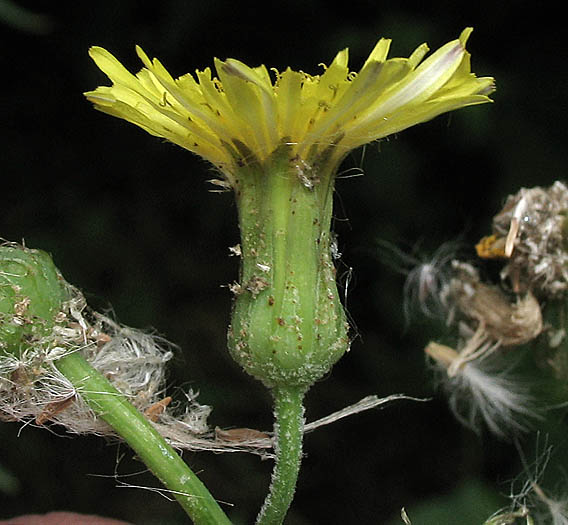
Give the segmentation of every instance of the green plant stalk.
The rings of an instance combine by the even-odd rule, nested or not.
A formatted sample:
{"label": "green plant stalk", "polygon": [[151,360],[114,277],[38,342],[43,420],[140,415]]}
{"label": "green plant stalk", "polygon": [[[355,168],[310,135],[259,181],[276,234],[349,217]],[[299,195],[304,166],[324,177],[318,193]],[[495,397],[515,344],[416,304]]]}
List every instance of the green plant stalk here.
{"label": "green plant stalk", "polygon": [[199,525],[230,525],[230,521],[206,487],[145,417],[101,374],[88,363],[80,353],[76,352],[63,357],[56,362],[57,367],[71,382],[81,396],[95,412],[100,417],[110,425],[131,447],[139,457],[175,497],[193,521]]}
{"label": "green plant stalk", "polygon": [[275,445],[276,461],[272,476],[269,492],[257,518],[257,525],[278,525],[282,523],[293,499],[301,463],[304,422],[304,413],[303,400],[305,389],[298,387],[277,387],[272,390],[274,398],[275,430]]}

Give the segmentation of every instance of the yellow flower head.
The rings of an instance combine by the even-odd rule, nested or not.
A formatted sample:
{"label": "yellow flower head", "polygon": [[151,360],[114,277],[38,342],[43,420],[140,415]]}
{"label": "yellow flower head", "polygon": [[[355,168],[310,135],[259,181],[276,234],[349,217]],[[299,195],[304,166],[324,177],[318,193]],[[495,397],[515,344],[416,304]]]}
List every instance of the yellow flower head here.
{"label": "yellow flower head", "polygon": [[323,157],[335,168],[350,150],[460,107],[489,102],[488,96],[495,88],[491,77],[477,78],[470,70],[470,55],[464,47],[472,29],[467,27],[457,39],[446,44],[423,61],[429,47],[423,43],[407,58],[387,58],[390,40],[380,39],[359,73],[348,71],[348,49],[341,50],[323,74],[314,76],[288,68],[283,72],[274,71],[274,81],[264,65],[252,68],[235,59],[214,60],[218,78],[213,77],[210,68],[174,79],[157,59],[150,60],[139,46],[135,50],[145,66],[135,77],[111,54],[101,47],[90,48],[90,55],[114,85],[100,88],[84,93],[97,109],[132,122],[154,135],[164,138],[201,156],[218,167],[231,184],[239,167],[254,161],[264,162],[282,143],[291,146],[293,155],[310,166]]}

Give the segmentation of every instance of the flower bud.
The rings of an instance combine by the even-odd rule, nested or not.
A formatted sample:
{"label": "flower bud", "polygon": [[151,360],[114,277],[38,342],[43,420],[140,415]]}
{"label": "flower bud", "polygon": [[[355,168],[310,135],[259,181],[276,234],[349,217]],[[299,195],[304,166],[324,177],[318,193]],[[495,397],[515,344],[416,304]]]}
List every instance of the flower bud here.
{"label": "flower bud", "polygon": [[26,348],[49,334],[55,322],[55,317],[59,312],[66,295],[62,277],[47,252],[29,249],[15,244],[0,245],[0,354],[14,354],[19,356]]}

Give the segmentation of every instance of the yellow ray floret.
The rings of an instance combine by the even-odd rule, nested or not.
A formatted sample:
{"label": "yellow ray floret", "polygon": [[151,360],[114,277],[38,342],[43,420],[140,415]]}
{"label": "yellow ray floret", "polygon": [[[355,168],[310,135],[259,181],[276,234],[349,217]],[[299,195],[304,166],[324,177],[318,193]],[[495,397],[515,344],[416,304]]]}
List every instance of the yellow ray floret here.
{"label": "yellow ray floret", "polygon": [[466,28],[459,38],[446,44],[423,61],[429,47],[422,43],[409,58],[387,58],[391,40],[380,39],[359,73],[348,72],[348,49],[340,51],[323,74],[314,76],[288,68],[272,78],[265,66],[252,68],[235,59],[215,60],[216,79],[209,68],[174,79],[157,59],[150,60],[138,45],[136,51],[145,66],[134,76],[111,54],[101,47],[91,47],[90,56],[113,83],[111,87],[100,87],[85,94],[97,109],[132,122],[152,134],[164,138],[197,154],[216,165],[230,181],[238,168],[252,159],[263,162],[283,142],[291,145],[294,154],[311,163],[325,152],[337,163],[352,149],[460,107],[489,102],[495,84],[491,77],[477,78],[470,70],[470,56],[464,47],[472,29]]}

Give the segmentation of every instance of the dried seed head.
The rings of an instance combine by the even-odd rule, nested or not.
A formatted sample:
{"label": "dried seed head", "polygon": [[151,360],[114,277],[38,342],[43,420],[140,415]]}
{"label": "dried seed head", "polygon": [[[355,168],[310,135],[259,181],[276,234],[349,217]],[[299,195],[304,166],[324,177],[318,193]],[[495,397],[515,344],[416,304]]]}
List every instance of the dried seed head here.
{"label": "dried seed head", "polygon": [[449,288],[444,292],[454,303],[457,308],[467,319],[477,321],[479,326],[483,326],[484,330],[490,338],[505,346],[511,346],[523,344],[535,338],[542,332],[543,324],[541,309],[539,303],[531,292],[527,291],[524,296],[512,299],[499,287],[482,283],[478,273],[470,264],[454,261],[453,266],[456,273],[449,283]]}
{"label": "dried seed head", "polygon": [[522,188],[518,193],[507,198],[504,208],[494,217],[493,227],[496,243],[505,240],[504,255],[510,259],[501,276],[510,280],[514,291],[523,292],[530,289],[537,294],[556,299],[568,289],[568,245],[566,237],[568,226],[568,187],[563,183],[558,181],[549,187]]}
{"label": "dried seed head", "polygon": [[[440,302],[447,306],[447,325],[457,322],[460,330],[456,349],[435,343],[428,344],[426,351],[445,371],[445,385],[449,391],[450,403],[458,417],[471,427],[480,416],[495,433],[502,434],[501,425],[521,429],[525,427],[524,420],[537,414],[533,400],[519,378],[512,378],[503,352],[496,352],[501,348],[521,345],[537,338],[544,330],[541,304],[565,307],[564,294],[568,287],[568,187],[559,181],[548,188],[523,188],[516,194],[508,197],[504,207],[493,219],[493,233],[480,241],[476,247],[479,257],[487,259],[503,259],[506,265],[501,272],[501,280],[510,282],[510,287],[482,282],[478,272],[471,264],[452,260],[452,276],[440,291]],[[537,360],[552,367],[558,377],[564,377],[567,367],[564,352],[555,352],[567,335],[563,320],[558,327],[548,329],[549,344],[543,353],[541,348]]]}

